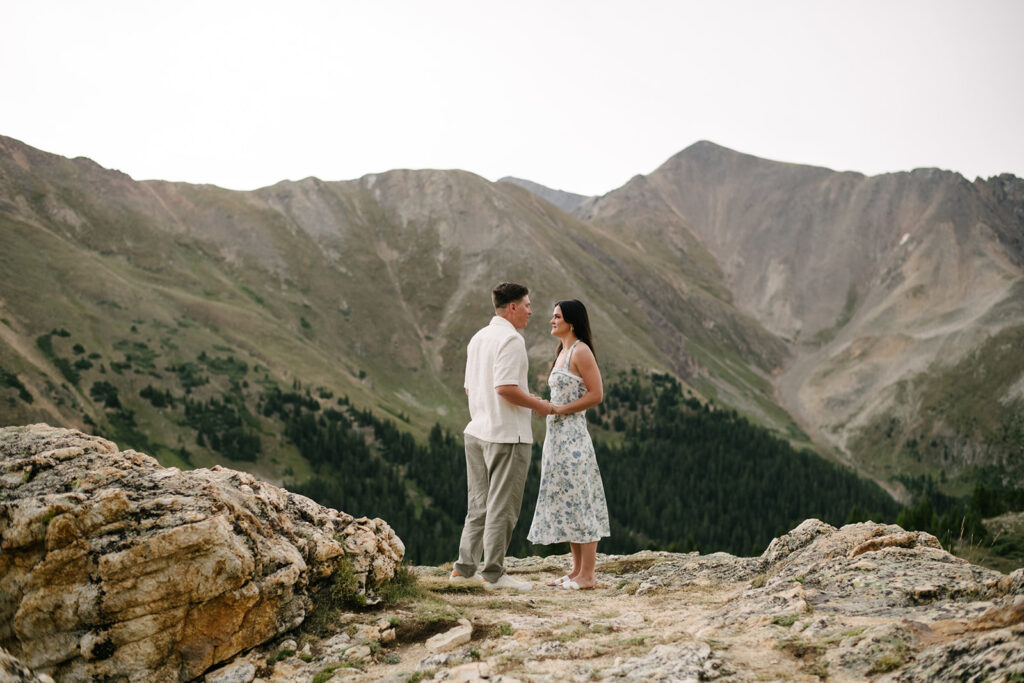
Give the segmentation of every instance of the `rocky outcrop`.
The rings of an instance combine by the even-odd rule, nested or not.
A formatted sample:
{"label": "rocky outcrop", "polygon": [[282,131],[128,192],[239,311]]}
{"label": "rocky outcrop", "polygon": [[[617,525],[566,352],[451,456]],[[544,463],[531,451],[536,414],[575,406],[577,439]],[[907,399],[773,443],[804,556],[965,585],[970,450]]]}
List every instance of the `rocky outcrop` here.
{"label": "rocky outcrop", "polygon": [[422,601],[350,616],[342,634],[275,642],[241,656],[232,666],[255,670],[252,681],[307,683],[329,671],[335,680],[401,682],[409,679],[484,682],[625,680],[632,681],[817,681],[906,681],[1019,680],[1024,674],[1024,568],[1007,575],[971,564],[944,551],[932,535],[869,522],[837,528],[812,519],[773,541],[761,556],[745,558],[721,553],[706,555],[647,551],[627,556],[598,555],[596,591],[572,591],[543,585],[566,571],[569,556],[507,558],[506,568],[535,587],[527,593],[489,593],[478,587],[450,587],[445,567],[415,567],[420,587],[431,591]]}
{"label": "rocky outcrop", "polygon": [[108,676],[135,681],[181,681],[195,678],[213,666],[300,625],[311,608],[317,588],[328,584],[340,568],[354,573],[361,591],[371,591],[392,576],[405,551],[402,543],[383,520],[357,519],[239,472],[219,467],[185,472],[160,466],[152,457],[132,451],[120,451],[112,442],[71,430],[36,425],[0,429],[0,645],[32,671],[67,681],[99,680]]}
{"label": "rocky outcrop", "polygon": [[542,585],[566,571],[570,557],[507,558],[507,570],[535,584],[528,593],[486,593],[478,587],[452,589],[445,568],[417,567],[418,595],[385,607],[343,614],[331,629],[296,629],[314,602],[318,587],[329,585],[342,567],[351,568],[367,593],[392,575],[404,549],[382,520],[356,520],[238,472],[220,468],[184,472],[160,467],[152,458],[81,433],[38,426],[0,429],[0,679],[31,681],[104,679],[240,681],[405,680],[411,676],[441,680],[828,680],[853,681],[1014,680],[1024,675],[1024,568],[1007,575],[953,557],[929,534],[871,522],[837,528],[811,518],[773,541],[759,557],[652,552],[597,558],[598,590],[576,592]]}

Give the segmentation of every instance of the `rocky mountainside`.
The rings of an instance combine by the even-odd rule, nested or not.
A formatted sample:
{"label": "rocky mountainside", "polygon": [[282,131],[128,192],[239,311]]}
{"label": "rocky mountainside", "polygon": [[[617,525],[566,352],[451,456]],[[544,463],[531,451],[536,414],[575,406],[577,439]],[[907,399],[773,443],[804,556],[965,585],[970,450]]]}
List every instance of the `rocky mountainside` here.
{"label": "rocky mountainside", "polygon": [[[931,168],[871,177],[761,159],[701,141],[674,156],[650,175],[636,177],[620,189],[579,206],[574,214],[640,246],[654,259],[665,259],[726,287],[735,305],[787,342],[792,358],[775,378],[777,397],[815,436],[853,455],[858,464],[884,479],[901,472],[948,470],[951,475],[973,465],[1011,465],[1019,479],[1024,461],[1023,355],[1017,341],[1024,329],[1024,181],[1007,175],[971,183],[958,174]],[[980,421],[954,404],[984,404]],[[982,358],[972,357],[989,341]]]}
{"label": "rocky mountainside", "polygon": [[[389,590],[400,576],[401,543],[382,520],[358,520],[228,469],[185,472],[162,468],[149,457],[78,432],[38,426],[0,429],[0,611],[0,670],[8,681],[90,680],[107,675],[130,681],[386,681],[787,680],[868,680],[901,681],[1015,680],[1024,675],[1024,568],[1007,575],[970,564],[945,552],[931,535],[868,522],[837,528],[812,519],[776,539],[758,557],[651,552],[597,558],[598,589],[576,592],[542,585],[565,572],[569,556],[508,558],[509,571],[535,584],[528,593],[486,593],[478,586],[449,586],[446,567],[415,567],[400,594]],[[375,594],[392,596],[373,605],[338,600]]]}
{"label": "rocky mountainside", "polygon": [[[950,491],[963,494],[983,473],[1017,486],[1024,478],[1024,181],[1008,175],[970,182],[957,174],[928,168],[873,177],[758,159],[702,141],[676,155],[655,171],[601,197],[568,196],[522,181],[492,183],[463,171],[393,171],[339,183],[309,178],[248,192],[157,181],[140,182],[84,159],[67,159],[0,137],[0,422],[12,425],[44,420],[149,442],[161,462],[187,464],[173,453],[186,449],[193,464],[212,465],[226,454],[198,441],[174,416],[138,396],[143,391],[229,402],[226,393],[242,397],[252,411],[268,383],[316,390],[392,416],[422,438],[436,421],[457,432],[467,420],[461,380],[465,342],[489,315],[488,291],[499,278],[528,282],[538,311],[526,334],[538,391],[553,348],[544,323],[555,300],[578,296],[590,305],[604,369],[670,371],[702,397],[733,407],[795,442],[839,458],[897,491],[896,478],[948,475]],[[253,467],[279,482],[306,467],[258,414],[250,421],[268,455]],[[114,400],[123,405],[119,418],[109,415]]]}
{"label": "rocky mountainside", "polygon": [[[467,420],[462,381],[465,343],[490,316],[489,291],[499,279],[522,280],[532,288],[536,315],[526,334],[538,391],[554,348],[545,323],[555,300],[578,295],[589,304],[605,370],[639,368],[673,372],[711,396],[721,391],[758,409],[760,417],[787,434],[792,421],[772,402],[768,373],[786,358],[786,345],[724,299],[701,290],[685,297],[686,278],[674,272],[652,270],[639,250],[580,221],[512,183],[493,183],[461,171],[395,171],[346,182],[325,182],[312,178],[247,192],[156,181],[139,182],[83,159],[63,159],[3,137],[0,141],[0,229],[5,247],[0,255],[0,357],[3,424],[20,424],[40,420],[119,433],[92,395],[112,384],[138,432],[167,447],[153,449],[165,463],[183,446],[203,465],[219,461],[166,413],[137,396],[147,388],[219,401],[230,388],[255,404],[254,368],[260,368],[259,382],[315,388],[400,418],[415,434],[425,435],[435,421],[459,431]],[[191,364],[206,372],[202,358],[219,359],[251,372],[183,381]],[[302,465],[284,451],[277,453],[276,478]],[[273,438],[264,438],[265,450],[276,449]]]}

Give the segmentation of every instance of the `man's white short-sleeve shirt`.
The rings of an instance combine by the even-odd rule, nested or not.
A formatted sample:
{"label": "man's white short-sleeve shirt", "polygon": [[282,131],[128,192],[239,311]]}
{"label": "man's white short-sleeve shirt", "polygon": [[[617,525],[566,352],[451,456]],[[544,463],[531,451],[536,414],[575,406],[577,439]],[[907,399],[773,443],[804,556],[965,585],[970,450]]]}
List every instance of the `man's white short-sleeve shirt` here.
{"label": "man's white short-sleeve shirt", "polygon": [[499,316],[494,316],[488,325],[477,332],[468,343],[465,379],[471,420],[464,432],[484,441],[495,443],[532,443],[530,409],[512,404],[499,396],[494,387],[506,385],[517,385],[528,394],[528,358],[524,339],[510,322]]}

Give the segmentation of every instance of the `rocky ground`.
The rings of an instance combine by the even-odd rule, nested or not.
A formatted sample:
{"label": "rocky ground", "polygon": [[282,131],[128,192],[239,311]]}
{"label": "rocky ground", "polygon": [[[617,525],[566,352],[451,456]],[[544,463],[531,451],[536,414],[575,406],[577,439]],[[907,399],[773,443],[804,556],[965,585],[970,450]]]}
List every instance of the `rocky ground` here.
{"label": "rocky ground", "polygon": [[[568,557],[508,559],[509,571],[535,584],[529,593],[485,592],[478,586],[450,587],[446,567],[395,568],[401,545],[382,521],[354,519],[227,469],[180,472],[94,437],[46,427],[0,429],[0,680],[205,681],[209,683],[364,681],[773,680],[1024,681],[1024,568],[1006,574],[971,564],[944,551],[932,535],[869,522],[836,528],[812,519],[773,541],[760,557],[646,552],[628,556],[599,556],[597,590],[576,592],[542,585],[566,572]],[[357,568],[355,583],[341,580],[346,566]]]}
{"label": "rocky ground", "polygon": [[627,556],[599,556],[599,589],[575,592],[542,585],[565,572],[568,556],[508,560],[511,572],[534,583],[532,592],[485,592],[481,588],[449,587],[446,567],[415,567],[421,593],[394,606],[340,616],[334,634],[322,639],[299,632],[239,659],[249,675],[239,678],[208,674],[206,680],[325,681],[329,680],[564,681],[613,680],[847,681],[1024,680],[1024,569],[1008,575],[975,566],[946,553],[930,535],[869,523],[836,528],[810,519],[789,534],[775,540],[760,558],[739,558],[724,554],[702,556],[650,552]]}

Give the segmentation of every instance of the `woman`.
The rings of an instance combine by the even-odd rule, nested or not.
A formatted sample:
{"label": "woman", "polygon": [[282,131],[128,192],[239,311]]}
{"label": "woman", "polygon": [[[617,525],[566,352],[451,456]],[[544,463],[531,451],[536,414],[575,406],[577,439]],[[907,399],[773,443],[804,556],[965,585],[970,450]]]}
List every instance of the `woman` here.
{"label": "woman", "polygon": [[606,500],[592,442],[588,432],[584,410],[601,402],[603,395],[602,380],[594,353],[588,316],[584,305],[576,300],[565,300],[555,306],[551,323],[551,334],[560,340],[548,380],[555,413],[547,417],[547,431],[543,447],[541,479],[535,515],[528,536],[532,543],[545,545],[569,541],[574,563],[571,572],[550,584],[574,590],[595,588],[594,572],[598,539],[610,535]]}

